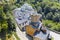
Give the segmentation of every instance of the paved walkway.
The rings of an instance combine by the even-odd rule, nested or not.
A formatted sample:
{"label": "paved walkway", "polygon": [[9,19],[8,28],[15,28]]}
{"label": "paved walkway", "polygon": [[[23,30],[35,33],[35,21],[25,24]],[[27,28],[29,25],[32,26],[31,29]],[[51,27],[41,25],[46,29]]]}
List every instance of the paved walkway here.
{"label": "paved walkway", "polygon": [[60,34],[58,34],[54,32],[50,31],[50,35],[55,38],[53,39],[55,40],[60,40]]}
{"label": "paved walkway", "polygon": [[17,26],[16,28],[16,32],[18,36],[21,40],[28,40],[28,38],[27,38],[25,33],[20,31],[20,30]]}

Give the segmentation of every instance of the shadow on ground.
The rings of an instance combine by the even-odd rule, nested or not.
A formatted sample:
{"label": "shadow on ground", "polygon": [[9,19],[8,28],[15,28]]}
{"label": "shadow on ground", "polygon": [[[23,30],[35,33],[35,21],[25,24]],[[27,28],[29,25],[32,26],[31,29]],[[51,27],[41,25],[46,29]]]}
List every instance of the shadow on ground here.
{"label": "shadow on ground", "polygon": [[28,39],[29,40],[33,40],[33,37],[29,36],[31,35],[26,34],[26,36]]}

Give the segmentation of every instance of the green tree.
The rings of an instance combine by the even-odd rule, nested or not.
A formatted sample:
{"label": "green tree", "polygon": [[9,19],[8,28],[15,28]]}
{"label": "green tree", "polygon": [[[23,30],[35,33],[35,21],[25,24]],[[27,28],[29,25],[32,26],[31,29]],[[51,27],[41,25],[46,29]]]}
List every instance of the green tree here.
{"label": "green tree", "polygon": [[12,9],[10,7],[9,4],[5,4],[3,7],[3,11],[6,13]]}
{"label": "green tree", "polygon": [[51,11],[50,14],[49,12],[46,16],[46,19],[52,20],[53,14]]}
{"label": "green tree", "polygon": [[15,31],[15,27],[14,22],[13,24],[11,18],[9,18],[8,20],[7,18],[8,28],[8,32],[11,31]]}
{"label": "green tree", "polygon": [[49,13],[50,11],[50,7],[48,6],[47,5],[44,9],[44,13],[45,15]]}
{"label": "green tree", "polygon": [[53,14],[53,19],[54,21],[59,22],[60,16],[60,14],[56,13],[55,14],[54,16]]}

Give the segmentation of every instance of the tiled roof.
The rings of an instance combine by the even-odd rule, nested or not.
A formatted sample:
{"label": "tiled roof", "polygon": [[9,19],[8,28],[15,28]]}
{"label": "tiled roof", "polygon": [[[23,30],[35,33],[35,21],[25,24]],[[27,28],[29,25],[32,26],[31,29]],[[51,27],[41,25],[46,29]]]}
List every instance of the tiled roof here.
{"label": "tiled roof", "polygon": [[15,18],[15,20],[16,20],[18,24],[24,23],[24,22],[28,20],[26,19],[19,20],[18,18]]}

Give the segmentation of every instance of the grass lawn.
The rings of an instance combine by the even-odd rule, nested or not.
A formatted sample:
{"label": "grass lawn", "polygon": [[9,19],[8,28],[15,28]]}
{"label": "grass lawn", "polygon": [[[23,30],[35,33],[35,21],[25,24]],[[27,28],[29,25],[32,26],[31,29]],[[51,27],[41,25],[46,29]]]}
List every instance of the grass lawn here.
{"label": "grass lawn", "polygon": [[43,24],[51,30],[54,30],[60,32],[60,22],[55,22],[51,20],[43,20]]}

